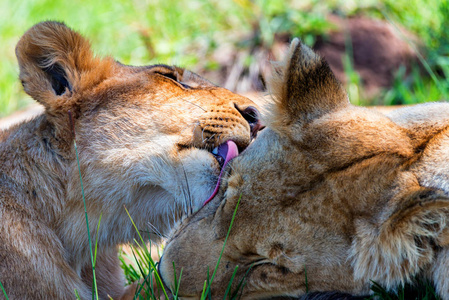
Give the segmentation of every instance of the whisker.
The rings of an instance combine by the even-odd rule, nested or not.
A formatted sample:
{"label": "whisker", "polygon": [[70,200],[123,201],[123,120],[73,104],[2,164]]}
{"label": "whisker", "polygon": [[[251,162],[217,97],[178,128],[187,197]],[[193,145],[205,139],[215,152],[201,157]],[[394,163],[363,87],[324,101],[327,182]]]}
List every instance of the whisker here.
{"label": "whisker", "polygon": [[216,134],[215,132],[214,134],[207,138],[202,141],[204,143],[212,139],[213,139],[213,138]]}
{"label": "whisker", "polygon": [[149,227],[149,229],[152,229],[152,231],[147,231],[150,233],[156,234],[158,236],[165,239],[166,238],[168,237],[166,236],[160,232],[160,231],[155,225],[150,222],[147,222],[147,223]]}
{"label": "whisker", "polygon": [[184,166],[181,162],[182,170],[183,168],[184,177],[187,188],[188,208],[188,213],[192,214],[193,212],[193,205],[191,192],[189,182],[188,180],[186,171]]}
{"label": "whisker", "polygon": [[181,98],[179,98],[179,99],[188,103],[203,110],[205,113],[206,111],[207,110],[203,108],[197,104],[194,103],[185,99]]}
{"label": "whisker", "polygon": [[180,132],[181,133],[186,130],[187,130],[192,126],[190,125],[194,125],[193,129],[193,133],[195,131],[196,127],[200,125],[200,121],[198,120],[193,122],[192,122],[188,124],[181,129]]}
{"label": "whisker", "polygon": [[[193,205],[191,191],[187,174],[186,169],[184,165],[181,160],[181,167],[184,175],[184,179],[179,179],[185,182],[186,189],[183,188],[182,190],[184,197],[185,201],[183,202],[182,202],[185,214],[188,215],[193,213]],[[184,187],[184,183],[180,183],[182,184],[180,185]]]}
{"label": "whisker", "polygon": [[[184,196],[184,201],[180,203],[182,203],[182,207],[185,213],[185,215],[188,215],[193,213],[193,202],[191,193],[191,189],[189,183],[187,174],[186,169],[184,165],[181,160],[181,166],[183,171],[184,177],[185,178],[181,178],[178,176],[180,176],[178,172],[176,172],[177,176],[177,181],[180,182],[180,186],[185,187],[183,186],[187,187],[182,189],[182,192]],[[199,120],[191,124],[195,124],[193,131],[195,131],[196,127],[200,125],[200,124]],[[176,217],[173,212],[173,220],[175,223]],[[185,185],[181,182],[185,181]],[[202,138],[203,136],[203,131],[202,133]]]}
{"label": "whisker", "polygon": [[[187,100],[182,98],[177,98],[180,100],[188,103],[204,111],[205,113],[207,110],[203,108],[199,105]],[[179,108],[179,105],[175,105],[165,104],[161,105],[164,106],[176,108]]]}
{"label": "whisker", "polygon": [[204,144],[205,138],[204,140],[204,135],[205,127],[202,129],[201,138]]}

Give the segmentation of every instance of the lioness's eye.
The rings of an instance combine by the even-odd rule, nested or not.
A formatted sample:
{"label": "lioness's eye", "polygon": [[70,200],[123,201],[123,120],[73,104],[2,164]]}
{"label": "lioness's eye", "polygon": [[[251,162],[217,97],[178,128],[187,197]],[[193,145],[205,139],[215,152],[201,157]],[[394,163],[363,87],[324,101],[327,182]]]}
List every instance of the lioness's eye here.
{"label": "lioness's eye", "polygon": [[171,73],[165,73],[159,72],[155,72],[155,73],[163,76],[173,80],[177,82],[178,82],[177,77],[176,78],[175,74]]}
{"label": "lioness's eye", "polygon": [[163,76],[172,80],[173,80],[184,87],[184,88],[188,89],[192,88],[190,86],[184,83],[179,81],[177,77],[174,73],[169,73],[155,72],[155,73]]}

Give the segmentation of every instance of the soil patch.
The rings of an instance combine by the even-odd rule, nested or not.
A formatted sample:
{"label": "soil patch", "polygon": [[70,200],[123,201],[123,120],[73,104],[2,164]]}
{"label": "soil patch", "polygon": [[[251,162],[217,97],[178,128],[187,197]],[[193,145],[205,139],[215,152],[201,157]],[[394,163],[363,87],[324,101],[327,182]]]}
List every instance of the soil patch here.
{"label": "soil patch", "polygon": [[[372,19],[365,17],[356,17],[345,19],[332,15],[327,18],[335,29],[331,30],[328,35],[318,37],[313,48],[326,59],[340,81],[346,83],[347,77],[343,60],[347,54],[352,64],[352,69],[356,71],[360,79],[359,83],[365,91],[363,96],[370,98],[377,96],[382,89],[392,86],[396,74],[401,66],[405,67],[408,72],[413,64],[417,64],[418,60],[416,55],[410,45],[409,40],[417,44],[417,39],[403,29],[398,29],[385,21]],[[213,55],[213,59],[219,64],[219,68],[213,71],[204,69],[196,70],[205,77],[219,85],[239,93],[254,91],[266,91],[266,79],[271,73],[270,61],[282,59],[293,37],[287,34],[278,34],[269,49],[262,45],[255,44],[245,49],[240,49],[236,46],[228,44],[220,45]]]}

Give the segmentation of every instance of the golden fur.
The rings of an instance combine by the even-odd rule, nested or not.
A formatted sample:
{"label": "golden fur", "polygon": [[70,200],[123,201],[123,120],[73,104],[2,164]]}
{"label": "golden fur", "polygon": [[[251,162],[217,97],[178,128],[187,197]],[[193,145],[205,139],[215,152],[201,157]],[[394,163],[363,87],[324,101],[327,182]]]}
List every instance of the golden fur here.
{"label": "golden fur", "polygon": [[397,110],[387,116],[371,110],[351,105],[343,88],[335,78],[325,61],[295,39],[285,61],[275,66],[275,76],[271,83],[273,102],[267,120],[267,127],[242,155],[234,159],[227,169],[228,173],[217,195],[210,203],[184,221],[166,246],[160,265],[160,271],[167,285],[173,285],[173,261],[178,271],[183,270],[179,294],[186,298],[197,298],[202,290],[208,267],[213,270],[219,256],[237,201],[241,198],[234,223],[212,286],[212,298],[221,298],[237,265],[233,289],[249,269],[242,299],[263,299],[275,296],[300,296],[309,291],[334,291],[356,295],[369,294],[371,280],[392,289],[418,275],[433,281],[442,300],[449,298],[449,103],[426,104]]}
{"label": "golden fur", "polygon": [[[116,299],[124,295],[124,281],[118,262],[116,245],[131,241],[138,236],[124,208],[125,206],[139,229],[156,232],[151,237],[166,234],[176,218],[184,212],[197,209],[213,191],[221,166],[209,151],[231,138],[240,148],[245,148],[259,125],[253,103],[247,99],[215,86],[197,75],[181,68],[162,65],[136,67],[123,65],[109,57],[101,58],[94,56],[87,40],[61,23],[43,22],[29,29],[19,41],[16,52],[20,68],[20,79],[26,92],[45,107],[45,112],[36,118],[0,132],[0,281],[11,299],[74,299],[76,289],[82,299],[91,299],[91,266],[79,173],[74,147],[74,138],[77,144],[92,239],[98,239],[97,276],[101,299],[106,299],[109,295]],[[101,215],[100,232],[95,231]]]}

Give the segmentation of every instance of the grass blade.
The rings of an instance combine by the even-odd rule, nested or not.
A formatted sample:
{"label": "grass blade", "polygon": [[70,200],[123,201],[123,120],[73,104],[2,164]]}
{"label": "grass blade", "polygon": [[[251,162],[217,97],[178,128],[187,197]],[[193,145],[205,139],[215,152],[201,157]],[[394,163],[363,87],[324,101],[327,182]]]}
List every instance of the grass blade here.
{"label": "grass blade", "polygon": [[[146,284],[147,282],[145,291],[148,296],[152,299],[156,299],[154,286],[153,285],[153,281],[151,277],[151,276],[154,271],[150,269],[146,275],[146,273],[143,269],[136,256],[135,252],[137,252],[137,257],[138,255],[142,261],[141,251],[143,251],[144,250],[139,251],[133,247],[131,245],[132,253],[133,255],[141,274],[141,277],[144,278],[144,279],[141,285],[140,283],[139,289],[136,291],[135,300],[137,295],[140,299],[140,295],[141,291],[145,288],[145,282]],[[148,279],[150,279],[149,282],[151,284],[148,284]]]}
{"label": "grass blade", "polygon": [[143,244],[145,244],[145,242],[141,235],[139,230],[135,224],[126,207],[124,205],[124,208],[130,219],[142,243]]}
{"label": "grass blade", "polygon": [[[153,270],[158,286],[161,287],[165,297],[165,299],[169,299],[164,286],[160,277],[157,271],[157,269],[156,265],[152,259],[150,257],[149,261],[151,270]],[[126,208],[127,207],[124,207],[126,212],[128,215],[131,221],[143,244],[145,245],[145,243],[138,229],[128,211]],[[147,250],[145,246],[146,252],[148,252],[148,248]]]}
{"label": "grass blade", "polygon": [[99,221],[98,220],[96,239],[95,243],[94,258],[94,263],[96,264],[97,251],[98,243],[99,231],[102,215],[103,214],[100,214]]}
{"label": "grass blade", "polygon": [[230,281],[224,295],[223,299],[227,299],[226,298],[229,293],[231,289],[231,286],[236,274],[238,269],[238,264],[235,268],[230,280]]}
{"label": "grass blade", "polygon": [[203,295],[205,294],[207,285],[207,280],[205,280],[204,283],[202,293],[201,299],[203,299]]}
{"label": "grass blade", "polygon": [[131,247],[133,256],[134,256],[134,258],[136,261],[142,277],[145,278],[147,276],[143,269],[142,268],[140,264],[139,262],[138,264],[138,260],[135,253],[134,247]]}
{"label": "grass blade", "polygon": [[[155,294],[154,292],[155,290],[152,277],[151,276],[154,271],[155,270],[151,270],[146,276],[143,281],[136,293],[136,295],[139,295],[139,300],[140,298],[140,294],[144,287],[145,287],[145,283],[147,283],[147,287],[145,290],[147,294],[148,295],[152,298],[150,299],[157,299]],[[164,292],[165,294],[165,289],[163,288],[162,288]],[[150,284],[148,286],[148,279]]]}
{"label": "grass blade", "polygon": [[9,299],[5,290],[0,280],[0,286],[6,299],[6,300],[10,300]]}
{"label": "grass blade", "polygon": [[241,292],[240,295],[239,299],[240,299],[242,295],[243,289],[246,283],[246,278],[248,274],[254,265],[255,264],[251,264],[251,265],[248,269],[243,277],[240,281],[236,288],[236,289],[233,294],[231,298],[231,299],[235,299],[240,291]]}
{"label": "grass blade", "polygon": [[97,300],[98,298],[99,300],[97,284],[96,283],[95,264],[90,233],[88,218],[86,201],[85,196],[83,183],[82,179],[82,175],[80,167],[79,155],[78,153],[76,141],[76,135],[71,111],[68,111],[71,131],[73,140],[76,157],[78,169],[79,173],[82,196],[84,207],[85,217],[88,236],[89,247],[91,259],[92,266],[93,280],[93,289],[95,293],[96,294],[92,293],[92,299],[96,299],[94,297],[95,294]]}
{"label": "grass blade", "polygon": [[[212,283],[216,273],[223,254],[224,253],[224,249],[232,228],[232,227],[236,214],[242,195],[241,194],[237,202],[228,230],[222,249],[220,254],[215,268],[211,278],[210,277],[210,282],[207,287],[206,294],[209,294],[210,292],[211,283]],[[204,298],[202,297],[201,299],[203,300]]]}
{"label": "grass blade", "polygon": [[174,290],[175,291],[174,298],[177,299],[178,299],[179,288],[182,275],[183,269],[181,268],[180,274],[178,280],[176,278],[175,264],[173,261],[174,278],[175,285]]}

